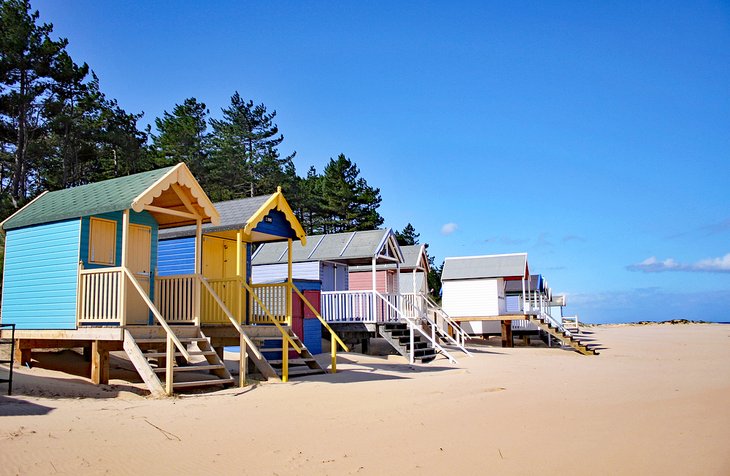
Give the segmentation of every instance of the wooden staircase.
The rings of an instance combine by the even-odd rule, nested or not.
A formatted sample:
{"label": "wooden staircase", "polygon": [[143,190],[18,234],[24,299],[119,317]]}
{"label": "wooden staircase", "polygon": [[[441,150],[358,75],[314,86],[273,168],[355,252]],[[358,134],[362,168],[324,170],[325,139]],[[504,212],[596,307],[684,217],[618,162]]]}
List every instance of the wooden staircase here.
{"label": "wooden staircase", "polygon": [[[395,323],[378,324],[378,334],[389,342],[394,349],[401,355],[410,359],[410,331],[406,323]],[[427,342],[420,334],[416,333],[413,340],[414,352],[414,360],[418,360],[423,364],[429,363],[435,359],[437,355],[436,349]]]}
{"label": "wooden staircase", "polygon": [[579,340],[571,333],[554,324],[547,316],[536,314],[526,314],[525,318],[536,325],[540,329],[559,341],[564,345],[572,348],[583,355],[598,355],[599,353],[596,349],[597,345],[585,343]]}
{"label": "wooden staircase", "polygon": [[[254,362],[256,369],[265,377],[270,378],[263,369],[270,368],[278,378],[282,378],[283,372],[282,346],[283,337],[280,331],[273,325],[249,325],[244,327],[246,333],[264,357],[266,365],[262,362]],[[288,377],[294,377],[327,373],[321,366],[290,326],[282,326],[291,338],[302,350],[296,358],[288,357]],[[295,351],[290,348],[290,352]]]}
{"label": "wooden staircase", "polygon": [[[227,386],[236,382],[199,328],[195,326],[170,326],[174,333],[187,350],[192,359],[188,362],[176,347],[173,354],[175,359],[172,370],[172,390]],[[124,331],[123,347],[134,366],[154,396],[164,396],[168,394],[166,390],[167,372],[166,364],[167,352],[167,334],[161,326],[127,326]]]}

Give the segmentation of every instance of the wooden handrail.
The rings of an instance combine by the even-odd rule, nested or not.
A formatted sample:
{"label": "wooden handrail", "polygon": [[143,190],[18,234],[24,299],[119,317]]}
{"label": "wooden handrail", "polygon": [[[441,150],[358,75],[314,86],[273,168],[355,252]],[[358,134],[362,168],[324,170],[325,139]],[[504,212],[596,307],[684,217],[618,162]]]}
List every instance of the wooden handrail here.
{"label": "wooden handrail", "polygon": [[256,294],[249,284],[244,281],[242,283],[245,289],[249,292],[269,318],[270,321],[275,325],[282,335],[285,341],[289,343],[297,353],[301,353],[301,348],[297,345],[285,329],[275,320],[273,316],[260,299]]}
{"label": "wooden handrail", "polygon": [[350,351],[348,347],[340,338],[328,324],[321,315],[316,309],[296,286],[292,285],[293,290],[298,294],[304,303],[313,313],[320,321],[325,328],[329,331],[331,335],[346,353]]}
{"label": "wooden handrail", "polygon": [[126,267],[122,267],[121,269],[133,285],[136,290],[142,298],[161,326],[178,349],[183,355],[187,361],[191,361],[191,356],[185,347],[174,333],[158,310],[141,287],[137,280]]}
{"label": "wooden handrail", "polygon": [[234,327],[245,340],[247,345],[253,352],[257,358],[264,359],[263,355],[260,352],[255,344],[250,339],[243,328],[237,321],[225,304],[215,292],[212,288],[207,280],[200,275],[196,275],[197,279],[201,282],[203,286],[209,294],[219,306]]}

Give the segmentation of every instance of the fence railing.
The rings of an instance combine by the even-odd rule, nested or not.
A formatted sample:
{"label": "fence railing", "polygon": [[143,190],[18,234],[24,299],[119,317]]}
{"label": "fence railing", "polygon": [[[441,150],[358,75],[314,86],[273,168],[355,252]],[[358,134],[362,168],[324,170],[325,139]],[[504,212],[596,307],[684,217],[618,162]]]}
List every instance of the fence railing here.
{"label": "fence railing", "polygon": [[256,295],[257,299],[252,296],[249,297],[249,303],[251,311],[250,316],[250,323],[257,324],[261,324],[270,323],[274,320],[279,323],[287,323],[287,303],[291,296],[287,297],[288,291],[288,283],[280,283],[278,284],[262,284],[250,285],[251,292]]}
{"label": "fence railing", "polygon": [[155,303],[160,313],[168,323],[187,323],[195,321],[195,298],[197,286],[195,274],[188,275],[179,275],[159,277],[155,279]]}
{"label": "fence railing", "polygon": [[400,298],[398,294],[382,294],[369,290],[363,291],[330,291],[321,293],[321,301],[322,315],[327,322],[356,322],[371,323],[394,322],[399,320],[398,310],[400,305]]}
{"label": "fence railing", "polygon": [[121,267],[93,269],[79,269],[79,291],[78,324],[123,323],[121,294],[123,271]]}

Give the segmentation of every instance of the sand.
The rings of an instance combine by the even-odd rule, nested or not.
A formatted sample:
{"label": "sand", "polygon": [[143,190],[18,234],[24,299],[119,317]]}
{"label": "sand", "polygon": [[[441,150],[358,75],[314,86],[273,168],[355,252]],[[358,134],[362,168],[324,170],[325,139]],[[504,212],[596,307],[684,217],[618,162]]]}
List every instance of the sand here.
{"label": "sand", "polygon": [[[72,352],[43,356],[33,369],[18,369],[15,396],[0,398],[0,474],[254,474],[258,475],[427,474],[677,474],[730,475],[730,326],[722,325],[597,326],[589,329],[604,348],[600,356],[588,356],[540,345],[503,349],[495,346],[477,347],[473,358],[460,356],[456,366],[441,358],[430,364],[411,368],[401,356],[377,357],[343,353],[338,374],[307,377],[291,381],[160,400],[146,397],[133,373],[115,368],[110,386],[94,387],[84,375],[84,360]],[[51,369],[75,367],[78,376]]]}

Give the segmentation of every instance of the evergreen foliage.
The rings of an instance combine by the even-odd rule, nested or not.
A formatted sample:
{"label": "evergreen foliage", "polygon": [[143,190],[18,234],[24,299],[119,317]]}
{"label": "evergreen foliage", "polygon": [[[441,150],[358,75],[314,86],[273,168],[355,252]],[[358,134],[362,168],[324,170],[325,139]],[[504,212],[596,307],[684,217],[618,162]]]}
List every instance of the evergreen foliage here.
{"label": "evergreen foliage", "polygon": [[273,193],[280,185],[308,233],[326,233],[373,229],[384,223],[377,210],[381,202],[380,191],[367,183],[356,164],[342,154],[328,162],[321,176],[312,166],[304,177],[297,176],[293,160],[295,153],[283,156],[278,152],[284,138],[275,122],[276,112],[235,92],[219,118],[211,118],[206,104],[192,97],[166,111],[145,132],[138,127],[142,114],[128,112],[101,91],[99,80],[88,65],[75,63],[67,51],[68,42],[65,38],[53,39],[53,25],[39,22],[39,12],[33,11],[29,0],[0,0],[0,219],[5,218],[42,191],[59,189],[185,162],[213,201]]}
{"label": "evergreen foliage", "polygon": [[408,223],[402,231],[395,231],[395,235],[399,245],[402,246],[414,245],[419,244],[419,240],[420,234],[415,232],[415,229],[411,223]]}

